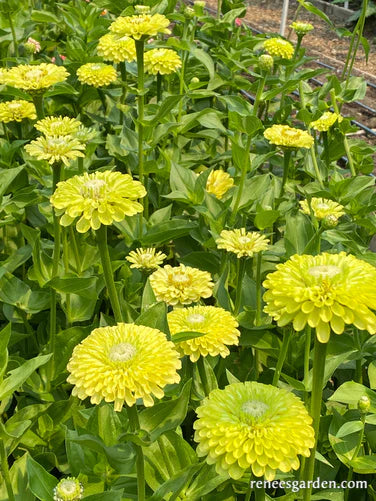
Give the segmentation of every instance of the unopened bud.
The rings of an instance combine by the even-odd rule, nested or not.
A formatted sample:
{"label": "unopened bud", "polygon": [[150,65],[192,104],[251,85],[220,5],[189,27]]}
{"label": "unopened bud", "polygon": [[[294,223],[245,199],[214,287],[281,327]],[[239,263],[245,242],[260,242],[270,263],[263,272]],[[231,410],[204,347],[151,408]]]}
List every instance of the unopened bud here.
{"label": "unopened bud", "polygon": [[135,13],[139,15],[145,15],[150,14],[150,7],[145,5],[136,5],[135,8]]}
{"label": "unopened bud", "polygon": [[309,23],[302,22],[296,21],[298,22],[293,22],[290,26],[290,28],[294,30],[297,35],[298,36],[302,37],[314,29],[313,25]]}
{"label": "unopened bud", "polygon": [[338,224],[338,217],[333,214],[326,216],[322,221],[324,228],[328,228],[328,229],[336,227]]}
{"label": "unopened bud", "polygon": [[358,402],[358,408],[361,413],[364,414],[368,413],[371,403],[369,398],[365,395],[361,396]]}
{"label": "unopened bud", "polygon": [[274,60],[273,57],[267,54],[262,54],[258,59],[258,64],[260,69],[266,72],[270,73],[273,69],[274,64]]}
{"label": "unopened bud", "polygon": [[196,16],[203,16],[204,14],[204,10],[206,3],[205,1],[199,0],[195,0],[194,3],[193,9]]}
{"label": "unopened bud", "polygon": [[190,83],[195,84],[200,82],[199,78],[197,77],[192,77],[191,81],[190,82]]}
{"label": "unopened bud", "polygon": [[34,54],[40,52],[41,48],[41,47],[40,43],[36,40],[30,37],[29,37],[27,41],[24,45],[25,48],[29,53]]}
{"label": "unopened bud", "polygon": [[195,15],[195,11],[190,7],[186,7],[185,12],[186,16],[190,19],[194,19],[193,18]]}

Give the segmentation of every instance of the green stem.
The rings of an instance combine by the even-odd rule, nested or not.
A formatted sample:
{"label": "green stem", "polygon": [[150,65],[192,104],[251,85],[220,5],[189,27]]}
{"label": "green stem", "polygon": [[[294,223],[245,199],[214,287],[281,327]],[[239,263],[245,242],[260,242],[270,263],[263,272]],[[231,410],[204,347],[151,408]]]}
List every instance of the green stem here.
{"label": "green stem", "polygon": [[159,73],[157,73],[157,102],[160,102],[162,94],[162,88],[163,76]]}
{"label": "green stem", "polygon": [[217,0],[217,19],[219,20],[221,16],[222,4],[222,0]]}
{"label": "green stem", "polygon": [[[311,328],[308,324],[305,329],[305,338],[304,359],[304,383],[305,387],[307,387],[309,374],[310,364],[311,339],[311,336],[312,332]],[[306,390],[305,395],[305,400],[307,404],[308,397],[308,393]]]}
{"label": "green stem", "polygon": [[76,235],[75,234],[72,226],[70,226],[69,229],[70,241],[71,243],[74,256],[76,263],[78,276],[79,275],[81,274],[81,262],[80,253],[76,239]]}
{"label": "green stem", "polygon": [[107,290],[112,308],[115,319],[118,323],[124,321],[119,299],[116,289],[113,274],[108,248],[107,241],[107,226],[102,224],[96,232],[96,236],[97,244],[100,255],[103,271],[105,281]]}
{"label": "green stem", "polygon": [[260,252],[256,253],[256,275],[255,279],[256,283],[256,307],[255,326],[259,326],[260,325],[261,315],[262,299],[261,276],[262,253],[263,252]]}
{"label": "green stem", "polygon": [[[366,414],[362,413],[361,417],[361,421],[363,425],[361,430],[360,433],[357,445],[353,455],[351,459],[351,461],[355,460],[357,458],[361,448],[364,436],[365,428],[365,424]],[[347,485],[352,480],[353,474],[353,467],[350,466],[348,473],[347,480]],[[347,501],[348,499],[349,494],[350,490],[348,487],[345,491],[344,496],[344,501]]]}
{"label": "green stem", "polygon": [[284,194],[285,186],[288,176],[290,164],[291,154],[292,156],[292,151],[290,150],[284,150],[284,160],[283,173],[283,177],[281,186],[280,191],[279,198],[282,198]]}
{"label": "green stem", "polygon": [[121,61],[118,65],[119,70],[120,70],[122,82],[122,92],[120,100],[120,103],[123,104],[125,103],[127,94],[127,76],[126,63]]}
{"label": "green stem", "polygon": [[[362,360],[361,358],[357,360],[356,361],[356,367],[354,380],[358,383],[363,384],[362,364]],[[362,354],[362,348],[359,330],[355,328],[355,335],[357,346],[358,352]]]}
{"label": "green stem", "polygon": [[79,175],[83,175],[84,173],[84,158],[82,157],[78,157],[78,173]]}
{"label": "green stem", "polygon": [[[137,481],[138,501],[145,501],[145,484],[144,461],[144,457],[142,447],[134,444],[134,449],[135,447],[137,457],[136,461],[137,477]],[[131,407],[127,406],[127,411],[131,433],[137,433],[140,429],[139,419],[136,406],[134,405]]]}
{"label": "green stem", "polygon": [[97,92],[103,108],[103,112],[105,116],[106,113],[106,102],[105,95],[102,89],[101,88],[97,88]]}
{"label": "green stem", "polygon": [[166,466],[169,478],[171,478],[174,474],[174,469],[169,457],[168,452],[167,454],[166,448],[163,441],[163,437],[159,436],[157,439],[158,446],[162,455],[164,462]]}
{"label": "green stem", "polygon": [[[326,343],[321,343],[316,336],[315,341],[314,357],[313,366],[313,371],[312,392],[310,413],[313,419],[313,426],[315,434],[315,444],[311,451],[311,454],[307,461],[303,479],[306,481],[306,485],[309,485],[308,482],[313,480],[315,461],[315,455],[317,446],[319,431],[321,409],[322,401],[323,387],[325,382],[324,378],[326,357],[327,345]],[[304,492],[304,501],[311,501],[311,495],[312,487],[307,487]]]}
{"label": "green stem", "polygon": [[246,261],[246,258],[239,258],[237,261],[237,265],[236,296],[235,303],[233,312],[234,316],[237,316],[239,312],[240,308],[242,293],[242,282],[244,277]]}
{"label": "green stem", "polygon": [[[57,324],[57,294],[55,289],[51,289],[50,296],[51,294],[50,307],[50,331],[49,350],[52,355],[48,365],[47,376],[48,374],[47,387],[49,390],[54,373],[54,365]],[[53,255],[52,274],[51,279],[55,278],[58,274],[58,270],[60,257],[61,241],[61,229],[59,219],[53,208],[54,243]],[[57,184],[60,180],[61,176],[61,171],[62,165],[59,163],[53,165],[53,181],[52,192],[54,193]]]}
{"label": "green stem", "polygon": [[246,144],[247,160],[242,167],[238,190],[237,195],[232,213],[230,220],[230,227],[234,224],[237,214],[244,188],[247,173],[250,166],[250,158],[249,154],[251,143],[251,138],[252,137],[248,136]]}
{"label": "green stem", "polygon": [[138,150],[139,172],[139,179],[141,183],[144,183],[143,143],[143,125],[142,123],[144,119],[144,40],[135,40],[136,47],[137,67],[138,89]]}
{"label": "green stem", "polygon": [[252,492],[252,489],[249,483],[248,487],[245,497],[245,501],[250,501]]}
{"label": "green stem", "polygon": [[[67,235],[68,231],[65,227],[63,233],[63,256],[64,270],[65,274],[69,274],[69,251]],[[69,328],[71,320],[71,297],[69,293],[67,293],[66,296],[66,328]]]}
{"label": "green stem", "polygon": [[296,44],[294,53],[293,58],[295,60],[297,58],[299,50],[300,49],[303,37],[302,35],[297,35],[297,44]]}
{"label": "green stem", "polygon": [[[352,177],[356,177],[356,173],[351,153],[346,135],[344,135],[344,146],[346,153],[346,154]],[[338,114],[340,113],[336,99],[335,89],[331,89],[330,92],[331,100],[334,111]]]}
{"label": "green stem", "polygon": [[7,492],[9,501],[15,501],[15,497],[12,486],[10,476],[9,466],[5,448],[3,440],[0,440],[0,454],[1,468],[3,473],[3,477]]}
{"label": "green stem", "polygon": [[264,75],[259,81],[256,95],[253,107],[253,115],[256,116],[258,115],[258,111],[263,91],[265,86],[266,80],[266,75]]}
{"label": "green stem", "polygon": [[36,109],[37,119],[40,120],[44,118],[45,116],[43,98],[43,94],[37,93],[37,92],[32,94],[32,97],[34,105]]}
{"label": "green stem", "polygon": [[319,183],[321,188],[324,189],[324,186],[321,174],[319,169],[317,160],[314,146],[312,145],[310,149],[310,151],[311,157],[315,172],[316,178]]}
{"label": "green stem", "polygon": [[[266,499],[265,489],[264,485],[261,487],[260,488],[255,486],[254,491],[255,497],[255,501],[265,501]],[[256,477],[258,478],[252,477],[259,481],[263,481],[264,479],[264,477]]]}
{"label": "green stem", "polygon": [[291,332],[291,328],[289,327],[284,329],[283,336],[282,346],[280,350],[275,371],[273,378],[272,384],[273,386],[277,386],[279,381],[283,366],[286,356],[290,339]]}
{"label": "green stem", "polygon": [[329,148],[328,136],[328,132],[327,131],[323,131],[322,134],[324,150],[324,156],[326,165],[329,170],[330,163]]}
{"label": "green stem", "polygon": [[201,355],[197,361],[197,367],[202,384],[204,391],[205,396],[208,396],[210,392],[210,388],[209,383],[207,379],[205,367],[205,363],[203,355],[202,357]]}
{"label": "green stem", "polygon": [[17,40],[16,34],[13,21],[12,18],[12,14],[8,12],[7,15],[11,31],[12,35],[14,49],[14,53],[15,57],[19,57],[19,54]]}
{"label": "green stem", "polygon": [[[341,77],[343,79],[347,73],[346,83],[345,90],[347,89],[352,70],[355,63],[356,57],[358,50],[363,34],[364,28],[368,7],[368,0],[363,0],[361,12],[359,19],[353,33],[345,64]],[[349,65],[349,63],[351,56],[351,61]],[[355,42],[355,47],[353,46]]]}

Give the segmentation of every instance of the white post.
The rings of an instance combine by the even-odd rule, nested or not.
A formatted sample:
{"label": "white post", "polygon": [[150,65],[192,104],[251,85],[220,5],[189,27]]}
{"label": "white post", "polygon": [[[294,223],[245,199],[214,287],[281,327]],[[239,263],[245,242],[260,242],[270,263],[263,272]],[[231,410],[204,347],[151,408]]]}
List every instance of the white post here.
{"label": "white post", "polygon": [[347,8],[348,10],[349,6],[349,1],[347,0],[345,0],[344,4],[344,8]]}
{"label": "white post", "polygon": [[288,13],[289,4],[289,0],[284,0],[283,3],[282,13],[281,20],[280,29],[280,33],[283,37],[285,33],[287,19]]}

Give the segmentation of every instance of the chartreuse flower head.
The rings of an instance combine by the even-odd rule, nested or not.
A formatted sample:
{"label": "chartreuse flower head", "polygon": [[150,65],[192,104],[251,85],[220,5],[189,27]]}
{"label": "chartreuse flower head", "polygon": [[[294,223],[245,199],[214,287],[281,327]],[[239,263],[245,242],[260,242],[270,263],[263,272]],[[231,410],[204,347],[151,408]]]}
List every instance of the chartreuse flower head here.
{"label": "chartreuse flower head", "polygon": [[31,92],[39,91],[42,92],[53,85],[66,80],[69,75],[67,71],[64,67],[48,63],[42,63],[38,65],[21,65],[10,68],[4,75],[5,84]]}
{"label": "chartreuse flower head", "polygon": [[181,66],[181,59],[179,55],[173,50],[168,49],[164,48],[157,48],[146,52],[144,55],[145,71],[150,74],[162,74],[160,75],[175,73]]}
{"label": "chartreuse flower head", "polygon": [[147,192],[140,182],[134,181],[130,175],[118,172],[104,171],[105,172],[86,173],[82,176],[75,176],[65,181],[60,182],[50,200],[56,211],[57,215],[62,215],[60,222],[64,227],[72,224],[77,217],[76,230],[81,233],[87,232],[90,228],[97,230],[102,224],[109,225],[115,221],[120,222],[127,216],[131,216],[142,211],[143,207],[136,200],[145,196]]}
{"label": "chartreuse flower head", "polygon": [[277,470],[286,473],[299,468],[300,464],[298,456],[302,455],[308,457],[314,444],[314,431],[311,425],[312,420],[300,399],[290,392],[270,385],[247,381],[243,383],[234,383],[222,389],[213,390],[197,409],[198,420],[194,423],[195,439],[198,443],[197,452],[199,456],[207,456],[206,461],[210,464],[215,464],[216,470],[219,474],[226,474],[235,479],[241,478],[247,470],[251,469],[254,475],[258,477],[264,476],[268,480],[273,480]]}
{"label": "chartreuse flower head", "polygon": [[336,254],[323,253],[317,256],[303,255],[294,255],[287,262],[277,265],[277,271],[269,274],[263,284],[267,290],[264,295],[265,306],[264,311],[277,321],[278,326],[284,326],[291,322],[296,331],[302,331],[308,322],[309,327],[315,327],[318,340],[322,343],[329,342],[331,329],[335,334],[342,334],[346,324],[354,324],[358,329],[366,330],[371,334],[376,334],[376,316],[371,310],[376,309],[376,267],[343,252]]}
{"label": "chartreuse flower head", "polygon": [[237,258],[246,257],[252,257],[256,253],[266,250],[268,246],[269,240],[263,235],[257,232],[247,232],[245,228],[239,228],[241,229],[227,230],[223,230],[220,234],[220,238],[216,240],[216,242],[218,249],[224,249],[237,255]]}
{"label": "chartreuse flower head", "polygon": [[238,324],[234,317],[227,311],[221,308],[212,306],[195,306],[187,308],[179,308],[172,311],[168,314],[168,321],[169,327],[172,337],[179,332],[199,332],[204,334],[203,336],[178,343],[175,347],[184,355],[189,356],[192,362],[196,362],[200,356],[206,357],[208,355],[215,356],[219,355],[224,358],[228,356],[230,352],[227,346],[232,345],[238,345],[240,333],[237,328]]}
{"label": "chartreuse flower head", "polygon": [[87,63],[78,68],[77,73],[78,78],[81,83],[85,83],[94,87],[100,87],[109,85],[117,79],[117,74],[115,69],[113,66],[102,63]]}
{"label": "chartreuse flower head", "polygon": [[157,270],[149,277],[150,283],[158,301],[163,301],[172,306],[179,305],[188,305],[197,302],[202,298],[206,298],[211,297],[214,285],[211,279],[210,273],[181,264],[180,266],[174,267],[167,265]]}
{"label": "chartreuse flower head", "polygon": [[310,127],[318,131],[323,132],[328,131],[337,121],[338,123],[342,122],[343,118],[340,114],[328,111],[324,112],[322,116],[318,119],[310,123]]}
{"label": "chartreuse flower head", "polygon": [[97,48],[97,53],[101,56],[106,60],[111,61],[115,63],[123,62],[124,61],[131,62],[136,60],[136,52],[135,43],[133,39],[127,36],[121,37],[116,35],[112,33],[108,33],[100,38]]}
{"label": "chartreuse flower head", "polygon": [[42,133],[46,136],[59,136],[74,135],[82,124],[80,121],[74,118],[64,117],[60,116],[56,117],[51,117],[51,116],[36,122],[35,127],[38,131]]}
{"label": "chartreuse flower head", "polygon": [[92,404],[99,404],[103,399],[107,402],[114,402],[114,410],[119,412],[125,403],[129,406],[133,406],[138,399],[142,399],[145,406],[154,406],[153,396],[161,399],[164,395],[163,388],[168,384],[178,383],[180,379],[177,370],[181,368],[181,362],[172,342],[168,341],[165,334],[156,329],[140,325],[119,323],[115,326],[94,329],[90,335],[74,348],[72,356],[67,367],[70,374],[67,381],[75,386],[71,394],[83,400],[89,396]]}
{"label": "chartreuse flower head", "polygon": [[150,248],[142,249],[144,248],[139,248],[134,251],[131,251],[126,258],[126,260],[133,264],[131,264],[130,268],[134,268],[141,269],[145,271],[153,270],[159,267],[167,257],[164,253],[160,252],[156,252],[156,248]]}
{"label": "chartreuse flower head", "polygon": [[294,21],[290,26],[290,28],[294,30],[297,35],[298,36],[302,37],[314,29],[314,27],[312,24],[299,21]]}
{"label": "chartreuse flower head", "polygon": [[213,194],[216,198],[221,199],[234,184],[234,181],[228,173],[220,169],[218,170],[212,170],[209,175],[207,180],[206,187],[206,191]]}
{"label": "chartreuse flower head", "polygon": [[263,45],[264,49],[272,56],[277,56],[288,60],[292,59],[294,52],[294,48],[292,44],[288,41],[281,38],[270,38],[265,41]]}
{"label": "chartreuse flower head", "polygon": [[28,101],[24,100],[14,100],[0,103],[0,122],[7,123],[14,121],[21,122],[22,120],[27,118],[32,120],[36,119],[36,110],[34,104]]}
{"label": "chartreuse flower head", "polygon": [[310,201],[310,205],[307,200],[300,201],[301,211],[305,214],[310,215],[311,211],[318,220],[322,220],[329,217],[335,217],[337,221],[341,216],[345,214],[343,206],[333,201],[328,199],[320,198],[313,197]]}
{"label": "chartreuse flower head", "polygon": [[264,131],[264,137],[272,144],[283,147],[288,148],[305,148],[309,149],[313,145],[314,141],[313,137],[307,132],[303,130],[295,128],[285,125],[275,124],[270,127]]}
{"label": "chartreuse flower head", "polygon": [[170,30],[167,28],[170,22],[164,15],[158,14],[150,15],[152,14],[143,14],[134,16],[118,17],[110,26],[110,31],[120,36],[126,36],[131,37],[136,40],[144,39],[147,37],[154,36],[160,33],[171,34]]}
{"label": "chartreuse flower head", "polygon": [[58,485],[54,489],[54,498],[53,496],[54,501],[78,501],[82,499],[83,492],[84,490],[82,484],[75,478],[71,477],[67,477],[59,481]]}
{"label": "chartreuse flower head", "polygon": [[68,166],[71,161],[79,157],[85,157],[84,153],[80,151],[85,149],[85,145],[75,138],[69,135],[65,136],[42,136],[32,141],[24,147],[29,155],[35,157],[39,160],[47,160],[50,165],[61,162],[67,166]]}

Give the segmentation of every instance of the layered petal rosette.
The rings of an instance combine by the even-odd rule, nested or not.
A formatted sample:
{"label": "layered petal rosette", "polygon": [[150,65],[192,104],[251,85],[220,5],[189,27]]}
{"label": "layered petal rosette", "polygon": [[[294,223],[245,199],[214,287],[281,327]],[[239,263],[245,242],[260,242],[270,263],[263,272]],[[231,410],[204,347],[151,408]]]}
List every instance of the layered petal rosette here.
{"label": "layered petal rosette", "polygon": [[127,16],[117,18],[110,26],[110,31],[120,36],[126,36],[131,37],[136,40],[139,40],[146,37],[155,36],[159,33],[171,34],[171,33],[168,27],[170,23],[169,19],[163,15],[159,14],[143,14],[139,15]]}
{"label": "layered petal rosette", "polygon": [[338,220],[341,216],[345,214],[343,206],[329,199],[313,197],[308,204],[307,200],[300,201],[301,211],[305,214],[310,215],[312,210],[313,216],[320,220],[330,217],[334,217]]}
{"label": "layered petal rosette", "polygon": [[36,110],[34,104],[28,101],[24,100],[14,100],[0,103],[0,122],[7,123],[14,121],[21,122],[22,120],[27,118],[32,120],[36,120]]}
{"label": "layered petal rosette", "polygon": [[180,57],[174,50],[163,48],[157,48],[146,52],[144,56],[145,70],[147,73],[155,75],[159,73],[160,75],[169,74],[176,72],[181,66],[182,62]]}
{"label": "layered petal rosette", "polygon": [[257,232],[247,232],[245,228],[239,228],[241,229],[227,230],[223,230],[220,234],[220,238],[216,240],[216,242],[218,249],[223,249],[229,252],[236,254],[237,258],[246,257],[252,257],[256,253],[266,250],[270,241],[263,235]]}
{"label": "layered petal rosette", "polygon": [[117,78],[117,72],[113,66],[102,63],[88,63],[83,65],[77,69],[77,76],[80,82],[84,83],[97,88],[98,87],[107,86],[114,82]]}
{"label": "layered petal rosette", "polygon": [[285,125],[276,124],[264,130],[264,137],[272,144],[283,147],[288,148],[304,148],[309,149],[313,145],[314,141],[313,137],[306,131]]}
{"label": "layered petal rosette", "polygon": [[265,50],[272,56],[276,56],[280,57],[284,59],[292,59],[294,52],[294,48],[292,44],[288,41],[281,38],[271,38],[266,40],[263,45]]}
{"label": "layered petal rosette", "polygon": [[218,170],[212,170],[209,175],[207,180],[206,187],[206,191],[213,194],[216,198],[221,199],[226,194],[228,190],[234,186],[234,181],[232,177],[227,173],[220,169]]}
{"label": "layered petal rosette", "polygon": [[370,264],[344,252],[336,254],[323,253],[317,256],[305,255],[294,255],[287,262],[277,265],[277,271],[269,274],[263,284],[267,290],[264,295],[265,306],[264,311],[277,321],[278,326],[285,326],[292,321],[295,331],[302,331],[307,324],[316,329],[317,337],[322,344],[329,341],[331,329],[335,334],[342,334],[346,325],[353,325],[372,334],[376,334],[376,316],[371,310],[376,310],[376,268]]}
{"label": "layered petal rosette", "polygon": [[49,63],[42,63],[38,65],[21,65],[10,68],[4,75],[3,81],[8,85],[28,91],[43,91],[48,88],[57,83],[65,81],[69,75],[67,71],[64,67]]}
{"label": "layered petal rosette", "polygon": [[51,116],[40,120],[36,122],[35,127],[38,131],[42,133],[46,136],[59,136],[74,135],[82,124],[78,119],[60,116],[56,117]]}
{"label": "layered petal rosette", "polygon": [[220,474],[226,474],[235,479],[241,478],[248,469],[257,477],[265,476],[266,480],[274,480],[277,470],[287,473],[300,467],[299,454],[308,457],[314,444],[314,431],[311,425],[312,421],[302,401],[291,392],[269,385],[248,381],[244,383],[234,383],[221,390],[213,390],[197,409],[198,420],[194,423],[195,439],[198,443],[197,452],[199,456],[206,456],[206,461],[210,464],[215,464],[216,471]]}
{"label": "layered petal rosette", "polygon": [[85,155],[81,150],[85,150],[85,145],[83,144],[77,139],[69,135],[65,136],[53,136],[39,137],[25,146],[25,149],[28,154],[40,160],[46,160],[50,164],[61,162],[68,167],[71,161],[79,157],[84,157]]}
{"label": "layered petal rosette", "polygon": [[139,248],[134,251],[131,251],[125,259],[131,263],[130,268],[134,268],[141,269],[147,271],[153,270],[159,267],[167,257],[165,254],[160,251],[157,252],[155,248],[150,248],[142,249],[144,248]]}

